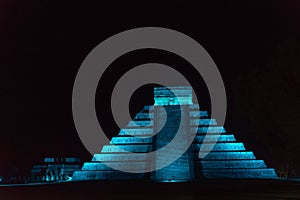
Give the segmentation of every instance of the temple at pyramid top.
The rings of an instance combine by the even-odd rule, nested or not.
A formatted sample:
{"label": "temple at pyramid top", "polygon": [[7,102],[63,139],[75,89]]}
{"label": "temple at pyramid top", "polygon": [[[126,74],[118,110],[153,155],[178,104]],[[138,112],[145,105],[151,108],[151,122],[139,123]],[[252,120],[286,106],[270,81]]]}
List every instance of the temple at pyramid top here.
{"label": "temple at pyramid top", "polygon": [[168,105],[182,105],[193,104],[192,99],[192,88],[187,86],[179,86],[175,87],[158,87],[154,88],[154,98],[155,102],[154,105],[159,105],[163,106]]}
{"label": "temple at pyramid top", "polygon": [[[154,105],[146,106],[137,114],[133,120],[129,122],[127,127],[123,129],[115,136],[111,140],[109,144],[103,146],[90,162],[85,162],[80,171],[75,171],[72,177],[72,181],[93,180],[130,180],[137,179],[157,181],[192,181],[201,179],[218,178],[256,178],[273,179],[277,177],[274,169],[266,166],[264,160],[257,159],[253,152],[246,149],[243,143],[236,140],[234,134],[230,131],[226,131],[224,127],[218,125],[217,120],[210,118],[208,112],[203,110],[199,111],[199,105],[192,102],[192,87],[158,87],[154,89]],[[165,167],[158,170],[145,173],[129,173],[116,170],[113,166],[121,166],[125,169],[132,170],[142,170],[148,167],[149,162],[149,158],[140,155],[143,153],[149,153],[163,148],[179,133],[187,136],[196,135],[190,147],[176,160]],[[198,158],[199,148],[208,146],[213,144],[213,149],[203,158]],[[158,159],[154,156],[150,161],[156,165],[158,165],[165,160]],[[124,150],[136,153],[136,154],[125,153]],[[180,127],[178,129],[178,123],[181,119]]]}

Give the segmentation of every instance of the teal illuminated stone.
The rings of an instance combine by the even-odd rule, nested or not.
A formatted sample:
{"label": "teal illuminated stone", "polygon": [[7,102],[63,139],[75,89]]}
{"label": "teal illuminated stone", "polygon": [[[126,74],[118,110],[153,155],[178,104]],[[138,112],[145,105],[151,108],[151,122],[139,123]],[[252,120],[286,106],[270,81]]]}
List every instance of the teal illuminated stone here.
{"label": "teal illuminated stone", "polygon": [[112,138],[110,143],[113,144],[144,144],[146,143],[151,144],[152,142],[152,138],[150,137],[143,138],[139,137],[125,136],[123,137],[114,137]]}
{"label": "teal illuminated stone", "polygon": [[151,145],[147,145],[139,144],[137,145],[107,145],[103,146],[101,153],[102,152],[106,153],[109,152],[124,152],[128,151],[133,152],[150,152],[150,151],[152,147]]}
{"label": "teal illuminated stone", "polygon": [[199,126],[208,125],[217,125],[217,123],[215,119],[191,119],[190,121],[190,125],[198,125],[196,126],[201,125]]}
{"label": "teal illuminated stone", "polygon": [[138,113],[135,117],[134,119],[136,120],[143,119],[148,120],[153,119],[153,113]]}
{"label": "teal illuminated stone", "polygon": [[141,112],[142,113],[149,112],[153,110],[154,108],[154,106],[148,105],[146,107],[145,105]]}
{"label": "teal illuminated stone", "polygon": [[[163,182],[171,182],[192,181],[197,179],[214,178],[257,178],[276,179],[277,177],[274,168],[268,168],[263,160],[257,160],[252,151],[247,151],[243,143],[237,141],[233,134],[227,134],[223,126],[218,126],[216,119],[209,118],[208,112],[200,109],[200,105],[192,103],[192,87],[158,87],[154,89],[154,106],[144,106],[141,112],[136,115],[133,121],[129,122],[127,127],[120,130],[119,134],[111,139],[110,144],[103,146],[102,150],[93,156],[92,161],[84,163],[81,170],[74,173],[72,179],[74,181],[89,180],[126,180],[139,179]],[[115,170],[114,167],[122,166],[121,168],[127,170],[142,170],[153,166],[163,164],[164,160],[158,159],[154,156],[150,158],[143,154],[164,148],[178,133],[185,134],[189,137],[195,136],[192,144],[176,161],[161,169],[147,173],[128,173]],[[202,158],[198,157],[200,148],[203,153],[208,153]],[[180,148],[186,141],[183,139],[181,143],[176,146]],[[109,163],[111,167],[105,165]],[[180,119],[184,120],[180,123]]]}
{"label": "teal illuminated stone", "polygon": [[154,88],[154,102],[155,100],[154,106],[160,105],[158,106],[177,105],[186,105],[193,104],[192,99],[192,91],[191,87],[157,87],[159,88]]}
{"label": "teal illuminated stone", "polygon": [[190,117],[195,118],[209,117],[208,116],[208,112],[206,111],[190,111]]}
{"label": "teal illuminated stone", "polygon": [[256,159],[256,158],[253,152],[244,152],[246,151],[238,152],[234,151],[232,152],[210,152],[201,160],[232,160],[249,159]]}
{"label": "teal illuminated stone", "polygon": [[215,160],[210,160],[208,161],[200,161],[201,164],[203,169],[212,168],[220,168],[224,169],[229,168],[237,168],[242,169],[242,168],[246,169],[255,168],[265,168],[266,166],[263,160],[221,160],[223,161]]}
{"label": "teal illuminated stone", "polygon": [[236,141],[234,135],[197,135],[194,140],[194,143],[202,143],[204,140],[204,138],[206,142],[223,142],[227,141],[228,142],[232,142]]}
{"label": "teal illuminated stone", "polygon": [[233,179],[240,178],[245,178],[264,179],[272,179],[277,178],[277,175],[274,169],[272,168],[264,168],[262,169],[258,168],[256,169],[208,169],[210,170],[204,169],[202,171],[202,176],[205,178],[235,178]]}
{"label": "teal illuminated stone", "polygon": [[[181,107],[178,106],[174,107],[169,106],[164,108],[158,107],[154,110],[155,115],[159,118],[164,114],[164,109],[168,114],[167,122],[163,125],[163,121],[156,121],[154,128],[156,133],[159,127],[163,126],[159,133],[154,137],[154,142],[153,146],[157,149],[161,149],[170,142],[170,139],[174,138],[176,134],[183,133],[190,135],[189,132],[190,127],[189,122],[189,108],[185,105],[181,105]],[[165,167],[156,171],[152,172],[151,179],[159,181],[166,180],[177,180],[175,181],[184,180],[191,180],[195,178],[194,171],[194,166],[192,162],[190,162],[193,158],[193,153],[191,149],[188,149],[184,154],[179,157],[176,161]],[[183,116],[183,120],[177,130],[178,131],[174,131],[174,122],[178,121]],[[164,163],[166,161],[163,159],[157,159],[154,164],[159,166],[159,165]],[[184,145],[184,139],[177,147],[181,147],[179,145]]]}
{"label": "teal illuminated stone", "polygon": [[189,106],[190,110],[195,110],[199,111],[200,107],[199,104],[192,104],[190,105]]}
{"label": "teal illuminated stone", "polygon": [[147,160],[146,159],[146,156],[143,154],[138,154],[120,153],[106,153],[102,152],[99,154],[95,154],[93,157],[92,161],[105,161],[109,162],[120,161],[134,161],[138,162]]}
{"label": "teal illuminated stone", "polygon": [[152,135],[153,133],[153,128],[128,128],[124,129],[121,129],[119,133],[119,135],[130,135],[135,136],[148,135]]}
{"label": "teal illuminated stone", "polygon": [[94,170],[98,170],[102,171],[113,170],[113,168],[118,166],[119,165],[123,165],[121,166],[125,169],[137,169],[135,170],[144,169],[146,166],[146,162],[139,162],[135,163],[131,162],[111,162],[110,165],[112,168],[105,165],[105,162],[101,163],[102,162],[87,162],[83,164],[82,170],[90,170],[88,171]]}
{"label": "teal illuminated stone", "polygon": [[225,129],[223,128],[225,127],[221,127],[218,126],[214,127],[192,127],[191,129],[192,133],[206,134],[207,133],[218,133],[218,134],[222,133],[226,133]]}
{"label": "teal illuminated stone", "polygon": [[147,120],[133,120],[135,121],[130,121],[127,126],[130,127],[146,127],[153,126],[153,121]]}
{"label": "teal illuminated stone", "polygon": [[85,170],[86,171],[81,170],[83,171],[75,171],[72,178],[73,181],[92,180],[122,180],[141,179],[145,179],[146,177],[146,175],[141,173],[127,173],[119,171],[113,170],[103,171],[101,170],[97,171],[95,170],[91,171]]}
{"label": "teal illuminated stone", "polygon": [[[216,151],[244,151],[245,149],[244,145],[242,144],[244,143],[215,143],[217,144],[213,145],[213,149],[211,150]],[[192,145],[197,148],[195,148],[196,151],[200,149],[200,147],[206,148],[205,147],[205,146],[209,146],[213,144],[207,143],[203,143],[201,144],[196,144]]]}

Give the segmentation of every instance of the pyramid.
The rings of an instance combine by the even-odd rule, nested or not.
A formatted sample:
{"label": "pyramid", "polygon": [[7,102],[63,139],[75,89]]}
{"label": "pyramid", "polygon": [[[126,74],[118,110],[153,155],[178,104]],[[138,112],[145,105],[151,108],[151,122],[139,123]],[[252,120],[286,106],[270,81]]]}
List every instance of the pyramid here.
{"label": "pyramid", "polygon": [[[199,104],[193,104],[192,97],[192,87],[181,87],[160,87],[154,88],[154,98],[155,102],[153,106],[145,106],[140,113],[137,114],[133,120],[129,122],[126,128],[120,130],[119,134],[111,139],[110,144],[104,146],[99,153],[94,155],[91,162],[85,162],[80,171],[75,171],[72,177],[72,181],[93,180],[133,180],[138,179],[158,181],[190,181],[209,178],[257,178],[272,179],[277,178],[274,168],[268,168],[263,160],[256,159],[254,153],[245,149],[244,143],[236,141],[233,134],[227,133],[223,126],[218,126],[216,119],[211,119],[206,111],[199,110]],[[122,165],[122,169],[135,170],[142,170],[148,167],[149,159],[145,156],[141,156],[124,152],[123,150],[138,153],[149,153],[165,147],[175,136],[178,132],[189,135],[190,134],[195,134],[192,143],[180,157],[170,164],[160,169],[144,173],[132,173],[116,170],[114,166],[118,166]],[[198,157],[200,148],[210,144],[214,144],[210,152],[202,158]],[[151,162],[158,166],[163,161],[151,156]],[[179,128],[178,121],[182,120]],[[105,165],[109,162],[109,166]],[[166,120],[163,120],[166,115]]]}

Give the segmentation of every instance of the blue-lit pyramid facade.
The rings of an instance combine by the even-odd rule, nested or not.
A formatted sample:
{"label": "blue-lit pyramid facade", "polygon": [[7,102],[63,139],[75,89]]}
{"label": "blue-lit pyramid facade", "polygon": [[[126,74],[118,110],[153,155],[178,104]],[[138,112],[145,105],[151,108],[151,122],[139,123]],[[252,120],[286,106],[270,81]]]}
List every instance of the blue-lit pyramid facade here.
{"label": "blue-lit pyramid facade", "polygon": [[[277,177],[274,169],[267,167],[264,161],[256,158],[253,152],[247,150],[242,142],[236,141],[235,136],[231,133],[226,131],[223,126],[218,126],[216,119],[211,119],[206,111],[202,111],[197,104],[192,104],[192,87],[179,86],[181,87],[158,87],[154,88],[154,100],[155,102],[153,106],[145,106],[125,128],[120,130],[119,134],[111,139],[110,144],[103,146],[102,150],[93,156],[92,161],[84,163],[81,170],[74,172],[72,179],[73,181],[92,180],[136,180],[167,181],[192,181],[201,179],[222,178],[254,178],[273,179]],[[138,153],[148,153],[164,147],[176,134],[176,121],[180,120],[181,114],[184,117],[183,131],[187,134],[195,133],[196,135],[192,144],[185,153],[174,162],[163,168],[155,171],[144,173],[132,173],[124,172],[108,167],[105,163],[110,163],[110,166],[119,165],[129,169],[142,169],[146,167],[147,159],[133,154],[121,152],[119,148],[115,148],[115,145],[127,151]],[[215,143],[212,149],[205,157],[200,159],[198,155],[200,148]],[[162,112],[167,112],[168,116],[163,128],[156,134],[158,127],[162,125]],[[182,113],[178,114],[180,108]]]}

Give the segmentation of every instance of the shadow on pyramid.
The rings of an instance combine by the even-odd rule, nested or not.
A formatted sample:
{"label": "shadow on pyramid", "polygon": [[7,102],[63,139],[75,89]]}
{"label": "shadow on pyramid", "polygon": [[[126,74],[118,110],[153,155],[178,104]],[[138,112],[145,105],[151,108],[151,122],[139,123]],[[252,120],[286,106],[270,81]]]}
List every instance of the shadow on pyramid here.
{"label": "shadow on pyramid", "polygon": [[[193,181],[195,180],[217,178],[252,178],[275,179],[277,176],[273,168],[268,168],[263,160],[258,160],[252,151],[247,151],[242,142],[237,142],[233,134],[227,133],[223,127],[218,125],[216,119],[211,119],[208,115],[207,111],[201,111],[198,104],[193,104],[192,99],[192,87],[160,87],[154,88],[154,98],[155,102],[154,106],[145,106],[142,111],[135,116],[125,129],[121,129],[118,135],[112,138],[110,144],[104,146],[99,154],[95,154],[91,162],[85,162],[80,171],[75,171],[72,178],[73,181],[97,180],[147,180],[167,182]],[[188,135],[194,135],[192,143],[180,157],[170,164],[160,169],[149,172],[141,173],[131,173],[115,170],[120,166],[127,171],[142,171],[149,167],[149,162],[152,166],[161,165],[164,160],[151,157],[150,160],[144,154],[164,148],[175,136],[178,132]],[[202,159],[198,158],[199,150],[212,144],[211,150]],[[140,153],[138,154],[133,154],[129,152]],[[178,123],[181,120],[180,128]]]}

